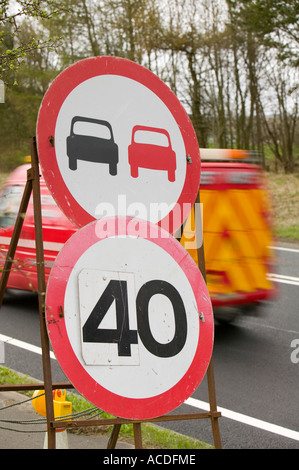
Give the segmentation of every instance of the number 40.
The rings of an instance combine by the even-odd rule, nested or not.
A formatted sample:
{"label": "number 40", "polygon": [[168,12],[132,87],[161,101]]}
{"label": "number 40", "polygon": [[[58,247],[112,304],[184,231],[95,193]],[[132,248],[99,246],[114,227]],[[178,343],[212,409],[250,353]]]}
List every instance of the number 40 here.
{"label": "number 40", "polygon": [[[162,280],[153,280],[146,283],[139,289],[136,299],[137,323],[137,330],[130,329],[129,322],[127,280],[115,280],[111,279],[83,326],[83,342],[100,343],[116,343],[118,346],[118,356],[131,356],[131,344],[138,344],[138,334],[140,339],[149,352],[159,357],[164,358],[171,357],[179,353],[182,349],[186,341],[187,333],[187,319],[184,304],[180,295],[174,286],[167,282]],[[166,296],[170,300],[173,309],[175,326],[175,332],[172,340],[167,343],[161,343],[156,340],[152,334],[150,326],[149,313],[149,301],[155,294],[161,294]],[[116,329],[98,328],[114,300],[116,308]]]}

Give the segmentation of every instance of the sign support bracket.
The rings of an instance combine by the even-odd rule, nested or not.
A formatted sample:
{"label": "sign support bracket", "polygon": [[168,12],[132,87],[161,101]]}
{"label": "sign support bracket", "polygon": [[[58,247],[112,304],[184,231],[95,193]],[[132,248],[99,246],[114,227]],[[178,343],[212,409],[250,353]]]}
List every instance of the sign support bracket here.
{"label": "sign support bracket", "polygon": [[[219,425],[218,416],[216,416],[217,412],[217,407],[216,392],[214,370],[213,359],[212,355],[207,371],[207,378],[209,398],[210,409],[211,415],[211,422],[215,448],[221,448],[221,441]],[[197,249],[198,267],[206,284],[207,281],[206,276],[204,249],[203,236],[202,217],[196,217],[196,211],[194,212],[195,222],[195,233],[201,233],[202,241],[201,245]],[[200,205],[200,191],[199,189],[195,203]]]}
{"label": "sign support bracket", "polygon": [[[27,180],[17,216],[13,233],[0,282],[0,308],[1,308],[10,272],[31,194],[33,195],[36,253],[38,284],[38,297],[40,321],[40,327],[44,383],[32,384],[26,384],[0,385],[0,391],[27,390],[44,389],[46,400],[48,443],[48,449],[56,449],[56,430],[71,428],[112,424],[113,428],[106,448],[111,449],[115,448],[122,424],[133,424],[134,442],[136,450],[142,448],[141,422],[151,422],[198,419],[210,419],[211,423],[215,449],[221,449],[221,442],[218,418],[222,415],[217,409],[213,361],[212,357],[206,373],[208,385],[210,411],[205,413],[167,415],[146,420],[132,420],[117,418],[61,422],[55,421],[52,390],[56,388],[73,388],[72,383],[52,383],[50,356],[50,347],[46,324],[45,307],[45,300],[46,286],[45,275],[41,209],[39,165],[36,140],[34,136],[31,141],[31,167],[27,173]],[[206,277],[203,242],[198,249],[198,266],[206,283]],[[195,203],[200,203],[199,192]],[[195,220],[195,224],[200,224],[201,229],[201,220]]]}
{"label": "sign support bracket", "polygon": [[19,391],[24,390],[44,389],[46,402],[47,420],[48,448],[55,448],[56,442],[55,435],[56,431],[52,424],[54,419],[53,397],[52,392],[53,388],[73,388],[71,384],[52,384],[50,357],[50,348],[45,319],[45,297],[46,287],[44,265],[44,258],[41,207],[39,164],[35,136],[31,140],[31,167],[27,172],[27,180],[17,216],[13,233],[7,255],[0,282],[0,309],[2,305],[8,280],[17,246],[31,194],[33,198],[36,255],[38,288],[38,299],[40,322],[40,332],[41,338],[44,384],[11,385],[0,385],[0,391],[15,390]]}

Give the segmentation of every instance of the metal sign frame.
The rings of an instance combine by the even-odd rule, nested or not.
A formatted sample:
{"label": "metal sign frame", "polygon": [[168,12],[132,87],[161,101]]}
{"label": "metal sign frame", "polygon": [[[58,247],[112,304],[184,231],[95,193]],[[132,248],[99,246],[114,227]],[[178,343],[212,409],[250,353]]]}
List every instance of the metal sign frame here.
{"label": "metal sign frame", "polygon": [[[50,358],[50,347],[46,324],[45,305],[46,283],[45,278],[41,207],[39,162],[35,136],[31,140],[31,167],[27,173],[27,180],[17,216],[0,283],[0,308],[1,308],[10,272],[28,204],[32,192],[33,196],[33,204],[34,212],[36,253],[38,284],[38,297],[43,371],[44,383],[22,384],[8,384],[0,385],[0,391],[45,390],[45,394],[47,417],[48,449],[56,449],[56,430],[91,426],[114,425],[106,449],[114,449],[116,445],[122,424],[132,424],[133,428],[135,449],[142,449],[142,441],[141,422],[153,422],[198,419],[210,419],[211,423],[215,449],[222,449],[219,425],[219,418],[221,414],[217,408],[213,361],[212,356],[206,373],[207,377],[210,411],[202,413],[164,415],[159,417],[145,420],[132,420],[120,418],[114,418],[86,420],[73,420],[61,422],[55,420],[54,415],[53,399],[52,390],[59,388],[74,388],[71,383],[53,383],[52,378]],[[198,249],[198,267],[206,283],[206,277],[203,244]],[[195,203],[200,203],[199,192]],[[201,220],[196,220],[195,224],[201,224]]]}

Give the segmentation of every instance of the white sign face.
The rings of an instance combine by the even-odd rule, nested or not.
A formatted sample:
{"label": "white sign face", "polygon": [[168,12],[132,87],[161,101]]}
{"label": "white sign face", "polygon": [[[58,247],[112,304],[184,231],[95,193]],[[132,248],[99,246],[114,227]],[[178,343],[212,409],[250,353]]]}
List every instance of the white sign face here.
{"label": "white sign face", "polygon": [[[68,96],[64,102],[58,116],[55,131],[55,146],[58,165],[63,179],[74,198],[91,216],[97,219],[106,215],[129,215],[150,220],[155,223],[167,216],[178,200],[183,188],[186,174],[186,157],[184,144],[180,130],[173,116],[161,100],[145,86],[134,80],[122,76],[104,75],[87,80],[75,88]],[[112,163],[102,162],[100,158],[96,162],[81,158],[79,150],[74,150],[75,155],[68,158],[66,142],[70,134],[72,119],[76,116],[104,120],[111,125],[114,140],[118,153],[118,163],[115,163],[115,170],[113,175]],[[78,120],[75,138],[81,136],[80,132],[91,137],[91,146],[95,136],[108,134],[106,140],[110,139],[111,132],[108,127],[100,124]],[[136,148],[135,164],[129,164],[129,154],[133,131],[135,125],[152,126],[166,129],[170,137],[170,146],[166,135],[148,130],[139,131],[141,141],[146,143],[133,142]],[[159,162],[163,168],[150,168],[152,158],[141,155],[146,145],[150,154],[155,146],[157,151],[165,153],[165,162]],[[70,161],[76,161],[77,170],[70,170]],[[174,181],[169,181],[169,171],[175,172]],[[138,174],[137,178],[132,176],[132,167]],[[171,149],[175,154],[174,163],[171,158]],[[176,170],[169,168],[175,164]],[[155,138],[157,143],[162,145],[155,145]],[[104,142],[107,151],[107,142]],[[138,207],[135,202],[141,203]]]}
{"label": "white sign face", "polygon": [[[141,238],[107,238],[88,249],[80,258],[74,267],[67,286],[64,307],[66,326],[71,344],[78,358],[82,358],[82,364],[89,372],[92,377],[109,391],[131,398],[147,398],[164,392],[175,385],[189,368],[197,348],[199,329],[199,317],[195,299],[190,283],[171,256],[158,246]],[[141,288],[149,282],[161,283],[165,282],[164,290],[169,283],[178,293],[174,299],[184,297],[185,312],[188,312],[187,329],[182,342],[184,346],[180,352],[175,354],[165,352],[166,357],[162,358],[154,352],[159,347],[166,350],[172,339],[177,325],[171,298],[161,294],[157,286],[155,295],[150,298],[147,316],[140,324],[141,332],[147,321],[150,326],[149,330],[153,344],[151,351],[147,348],[137,335],[136,299]],[[76,285],[79,277],[79,296],[82,291],[82,268],[85,281],[87,276],[95,278],[85,289],[84,301],[89,294],[92,298],[83,312],[80,295],[80,311],[78,311],[78,301]],[[82,331],[88,319],[92,320],[98,315],[100,310],[104,320],[94,320],[93,329],[86,341],[82,340]],[[109,275],[110,281],[103,290],[105,274],[96,268],[102,265],[113,270]],[[128,326],[123,332],[124,327],[117,323],[117,313],[124,318],[127,314]],[[127,272],[134,272],[134,282],[119,282],[126,277]],[[124,296],[129,298],[131,310],[124,305],[119,306],[118,302],[125,302]],[[110,343],[104,342],[104,335],[110,336],[110,332],[114,332]],[[123,345],[119,345],[118,333],[124,335]],[[109,367],[88,367],[93,364],[105,364]],[[91,334],[104,332],[102,336],[94,339]],[[121,346],[130,350],[128,354],[120,352]],[[109,297],[116,299],[109,307],[105,303],[109,302]],[[122,364],[129,367],[111,367]],[[145,265],[145,258],[151,262]],[[103,282],[98,282],[101,275]],[[99,291],[93,292],[99,286]],[[182,333],[181,327],[177,333]],[[88,266],[87,271],[82,267]],[[106,296],[103,300],[103,291]],[[81,330],[81,336],[77,335]],[[134,365],[138,365],[138,371]]]}
{"label": "white sign face", "polygon": [[[136,236],[131,219],[125,218],[116,235],[111,233],[101,238],[97,229],[98,222],[93,222],[75,233],[65,245],[57,257],[48,282],[46,302],[47,325],[54,352],[62,368],[78,391],[97,406],[117,416],[144,419],[171,411],[191,395],[202,379],[208,366],[212,351],[213,339],[213,315],[209,296],[206,286],[196,265],[180,243],[160,228],[156,237]],[[139,221],[143,234],[153,225],[147,222]]]}
{"label": "white sign face", "polygon": [[93,220],[108,216],[133,216],[159,224],[164,220],[164,227],[172,233],[179,228],[187,217],[195,200],[198,191],[200,175],[200,162],[198,145],[191,122],[180,103],[167,86],[148,70],[130,61],[113,57],[98,57],[81,61],[62,72],[51,85],[43,100],[38,116],[37,139],[40,163],[46,183],[60,207],[75,224],[82,226]]}

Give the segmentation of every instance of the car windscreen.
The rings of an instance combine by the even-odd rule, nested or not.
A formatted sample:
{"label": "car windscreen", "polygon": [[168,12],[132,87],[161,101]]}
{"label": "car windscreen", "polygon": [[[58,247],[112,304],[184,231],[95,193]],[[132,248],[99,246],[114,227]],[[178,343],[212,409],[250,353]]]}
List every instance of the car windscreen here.
{"label": "car windscreen", "polygon": [[79,120],[74,123],[73,132],[74,134],[78,135],[82,135],[92,137],[96,137],[109,140],[112,138],[110,129],[106,126],[98,123],[82,121]]}
{"label": "car windscreen", "polygon": [[18,212],[22,195],[23,193],[24,187],[19,185],[13,185],[5,188],[1,191],[0,196],[0,227],[3,228],[8,227],[14,225]]}
{"label": "car windscreen", "polygon": [[167,137],[165,134],[157,132],[144,130],[137,130],[134,135],[134,141],[135,143],[144,144],[148,144],[155,145],[163,147],[167,147],[169,146],[169,142]]}

